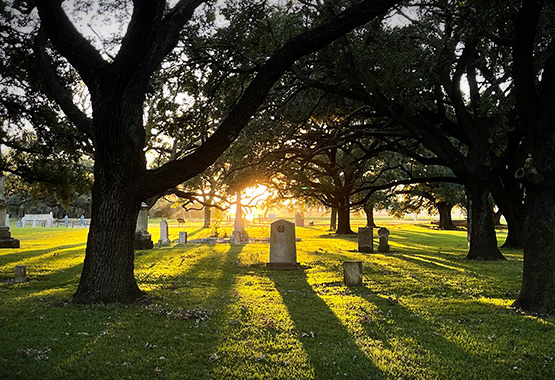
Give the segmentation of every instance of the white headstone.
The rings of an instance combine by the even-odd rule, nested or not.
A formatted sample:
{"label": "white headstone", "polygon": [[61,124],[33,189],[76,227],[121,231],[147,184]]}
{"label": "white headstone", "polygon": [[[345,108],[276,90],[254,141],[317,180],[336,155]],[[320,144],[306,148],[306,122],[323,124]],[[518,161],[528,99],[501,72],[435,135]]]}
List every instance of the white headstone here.
{"label": "white headstone", "polygon": [[34,229],[36,226],[36,219],[33,219],[32,226]]}
{"label": "white headstone", "polygon": [[137,250],[151,249],[153,248],[153,244],[151,235],[148,231],[148,205],[142,201],[138,215],[136,224],[135,241],[134,243]]}
{"label": "white headstone", "polygon": [[179,244],[187,244],[187,232],[185,231],[179,231]]}
{"label": "white headstone", "polygon": [[85,225],[85,220],[84,215],[81,215],[80,218],[80,225],[83,226]]}
{"label": "white headstone", "polygon": [[21,220],[21,227],[25,228],[26,226],[26,219],[24,216]]}
{"label": "white headstone", "polygon": [[8,214],[6,214],[5,223],[5,225],[9,227],[10,225],[9,219],[10,215]]}
{"label": "white headstone", "polygon": [[296,252],[295,224],[282,219],[272,223],[271,225],[270,246],[270,261],[267,266],[272,269],[294,269],[298,267]]}
{"label": "white headstone", "polygon": [[171,242],[169,239],[169,232],[167,220],[163,219],[160,223],[160,238],[158,242],[158,244],[162,245],[166,244],[170,244]]}
{"label": "white headstone", "polygon": [[69,221],[68,215],[65,215],[64,218],[64,223],[65,227],[68,227]]}

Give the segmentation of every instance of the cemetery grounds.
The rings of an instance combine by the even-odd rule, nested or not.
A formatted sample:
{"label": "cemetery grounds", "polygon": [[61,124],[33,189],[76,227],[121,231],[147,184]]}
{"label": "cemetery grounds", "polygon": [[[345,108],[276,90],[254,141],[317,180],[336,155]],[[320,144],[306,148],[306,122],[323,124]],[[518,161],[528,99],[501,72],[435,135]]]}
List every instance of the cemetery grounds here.
{"label": "cemetery grounds", "polygon": [[[136,277],[140,287],[148,292],[149,302],[133,305],[72,305],[66,303],[77,287],[83,261],[87,228],[11,228],[12,236],[21,240],[21,249],[0,249],[0,379],[391,379],[555,379],[555,321],[553,317],[523,314],[509,308],[521,285],[522,251],[502,250],[508,262],[475,262],[466,260],[466,231],[437,231],[425,223],[377,219],[377,224],[390,229],[391,254],[358,254],[356,236],[332,236],[327,230],[327,220],[317,220],[314,227],[297,228],[297,256],[302,268],[292,271],[268,271],[269,244],[261,243],[242,245],[177,244],[136,252]],[[364,267],[363,287],[343,286],[342,261],[362,259]],[[200,221],[189,221],[179,229],[175,220],[170,220],[170,240],[177,240],[179,230],[187,230],[190,240],[209,236],[214,229],[203,229]],[[27,265],[27,283],[11,283],[15,265]],[[250,237],[269,237],[269,224],[248,226]],[[151,220],[149,229],[156,244],[159,237],[159,220]],[[232,225],[218,228],[219,234],[231,233]],[[363,220],[353,220],[353,229],[363,225]],[[498,231],[499,242],[503,242],[506,233]],[[374,231],[374,248],[378,237]]]}

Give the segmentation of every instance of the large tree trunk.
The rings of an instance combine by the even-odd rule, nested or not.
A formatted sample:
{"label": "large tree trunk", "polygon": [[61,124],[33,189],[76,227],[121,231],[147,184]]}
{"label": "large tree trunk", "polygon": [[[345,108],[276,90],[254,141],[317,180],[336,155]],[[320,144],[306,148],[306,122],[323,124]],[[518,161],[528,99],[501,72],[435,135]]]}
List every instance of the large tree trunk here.
{"label": "large tree trunk", "polygon": [[97,179],[95,183],[96,190],[93,205],[93,213],[87,243],[84,265],[77,291],[73,297],[72,302],[85,304],[102,302],[111,303],[128,303],[133,302],[145,294],[137,286],[134,275],[134,236],[140,203],[129,199],[123,191],[117,192],[111,189],[104,196],[100,189],[101,185]]}
{"label": "large tree trunk", "polygon": [[337,211],[338,217],[338,224],[336,232],[336,234],[342,235],[353,234],[355,233],[351,230],[350,223],[350,207],[348,206],[344,206],[342,207],[338,207]]}
{"label": "large tree trunk", "polygon": [[203,228],[210,228],[211,216],[211,208],[207,206],[205,206],[204,209],[204,223]]}
{"label": "large tree trunk", "polygon": [[555,312],[555,235],[553,231],[555,224],[555,189],[547,187],[534,187],[528,186],[525,200],[526,212],[525,226],[526,234],[524,250],[523,277],[522,286],[518,297],[513,306],[518,307],[531,312],[551,314]]}
{"label": "large tree trunk", "polygon": [[[555,310],[555,228],[555,150],[555,135],[554,131],[555,119],[553,111],[555,107],[555,94],[552,90],[555,86],[555,51],[550,49],[548,59],[535,59],[535,52],[542,49],[536,49],[537,40],[536,31],[542,8],[547,2],[524,1],[522,8],[514,18],[515,31],[513,45],[513,72],[515,92],[520,122],[525,125],[532,160],[518,171],[518,177],[526,184],[524,258],[522,287],[514,306],[530,312],[554,314]],[[541,82],[537,76],[537,72],[541,72]],[[539,66],[542,61],[545,62],[543,67]]]}
{"label": "large tree trunk", "polygon": [[367,227],[376,228],[377,228],[376,224],[375,224],[373,212],[374,211],[373,204],[372,202],[366,202],[363,207],[364,210],[366,215],[367,223]]}
{"label": "large tree trunk", "polygon": [[467,187],[467,192],[469,200],[468,214],[468,230],[467,234],[468,238],[469,250],[467,257],[468,259],[483,260],[496,260],[505,259],[499,250],[497,244],[497,240],[492,217],[492,209],[488,200],[489,192],[486,187],[478,186]]}
{"label": "large tree trunk", "polygon": [[132,303],[144,295],[137,285],[134,275],[134,241],[137,217],[142,199],[137,182],[146,169],[146,162],[143,150],[145,137],[143,128],[136,128],[142,124],[142,96],[135,95],[133,91],[127,96],[108,92],[100,97],[92,100],[96,104],[94,123],[97,131],[94,173],[95,180],[92,191],[92,215],[83,270],[78,288],[71,301],[78,303]]}
{"label": "large tree trunk", "polygon": [[451,212],[454,205],[448,203],[443,201],[435,202],[439,215],[439,229],[444,230],[451,230],[456,229],[452,221],[452,217]]}
{"label": "large tree trunk", "polygon": [[525,215],[523,202],[524,194],[520,185],[514,177],[514,171],[509,175],[503,173],[502,177],[495,181],[492,187],[492,195],[499,209],[505,218],[507,224],[508,232],[507,237],[502,247],[507,248],[522,249],[524,245],[524,225]]}
{"label": "large tree trunk", "polygon": [[333,208],[331,209],[330,222],[330,226],[329,230],[331,231],[335,231],[337,228],[337,217],[338,211],[337,213],[337,208]]}

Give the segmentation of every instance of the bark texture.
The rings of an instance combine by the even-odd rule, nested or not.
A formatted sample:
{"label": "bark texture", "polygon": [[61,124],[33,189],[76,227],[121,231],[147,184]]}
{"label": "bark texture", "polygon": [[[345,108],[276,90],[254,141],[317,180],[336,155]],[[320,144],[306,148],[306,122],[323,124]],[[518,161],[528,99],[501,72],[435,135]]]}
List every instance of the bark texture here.
{"label": "bark texture", "polygon": [[489,193],[486,188],[477,187],[467,190],[469,196],[468,221],[468,230],[467,234],[469,249],[467,256],[468,259],[479,260],[496,260],[505,259],[499,250],[497,244],[497,240],[493,223],[492,210],[488,200]]}

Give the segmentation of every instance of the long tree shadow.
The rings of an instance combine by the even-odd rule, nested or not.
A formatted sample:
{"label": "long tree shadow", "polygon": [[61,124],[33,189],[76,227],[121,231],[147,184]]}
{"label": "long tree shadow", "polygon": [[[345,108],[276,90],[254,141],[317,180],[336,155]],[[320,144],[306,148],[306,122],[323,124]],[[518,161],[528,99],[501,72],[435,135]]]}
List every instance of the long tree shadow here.
{"label": "long tree shadow", "polygon": [[[504,351],[506,356],[510,356],[515,347],[504,347],[502,343],[496,343],[495,337],[507,333],[506,326],[514,323],[518,316],[512,315],[501,307],[494,307],[498,316],[494,323],[486,325],[481,318],[489,313],[492,306],[480,304],[478,300],[472,301],[466,306],[456,305],[452,311],[442,311],[440,315],[432,315],[420,316],[414,309],[406,307],[401,302],[373,294],[363,288],[355,295],[377,307],[371,311],[359,309],[366,334],[384,342],[384,348],[391,352],[382,356],[395,358],[400,362],[393,366],[390,374],[397,378],[403,378],[412,372],[411,378],[477,379],[486,378],[514,378],[514,370],[502,360],[491,360],[495,358],[501,358]],[[361,301],[354,301],[353,304],[361,304]],[[533,378],[544,378],[540,375]],[[470,368],[467,363],[473,363]],[[481,346],[485,348],[475,349]]]}
{"label": "long tree shadow", "polygon": [[280,294],[299,335],[304,348],[310,359],[316,379],[335,379],[339,377],[350,378],[368,378],[377,379],[384,378],[383,372],[377,368],[364,352],[359,349],[353,337],[325,302],[317,295],[307,279],[307,275],[304,270],[290,272],[268,271],[267,276],[273,283]]}
{"label": "long tree shadow", "polygon": [[[161,291],[149,291],[153,302],[148,305],[136,305],[129,307],[113,307],[113,312],[119,316],[100,332],[98,327],[81,349],[65,357],[53,372],[49,374],[51,378],[73,378],[81,373],[94,373],[96,378],[147,378],[141,370],[145,363],[152,363],[152,368],[160,365],[160,356],[165,357],[164,378],[206,378],[215,364],[210,359],[210,355],[216,351],[220,337],[212,332],[222,324],[223,309],[230,303],[234,301],[233,290],[236,274],[234,265],[243,247],[233,246],[226,252],[211,250],[201,257],[182,265],[180,271],[171,275],[150,276],[147,282],[138,282],[144,287],[158,280]],[[97,368],[98,357],[104,357],[108,354],[113,359],[109,367]],[[90,306],[89,313],[104,312],[104,305]],[[172,342],[171,347],[158,345],[159,341]],[[182,254],[181,250],[174,249],[176,257]],[[78,327],[81,322],[71,321]],[[72,310],[80,306],[68,306]],[[134,365],[141,362],[141,366]]]}
{"label": "long tree shadow", "polygon": [[34,250],[30,249],[17,249],[14,253],[0,254],[0,267],[6,265],[24,260],[59,251],[70,249],[70,248],[85,247],[86,243],[81,242],[81,243],[72,244],[56,246]]}

